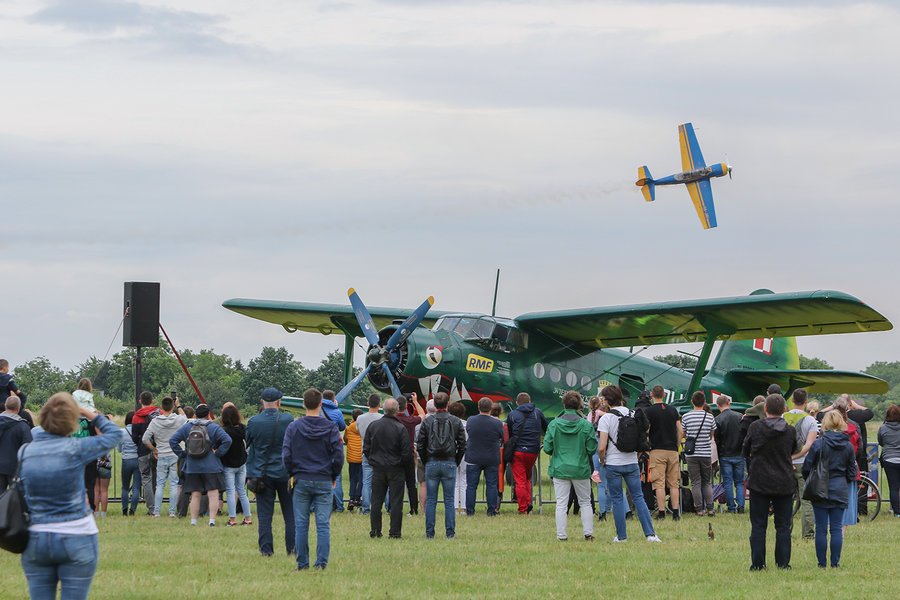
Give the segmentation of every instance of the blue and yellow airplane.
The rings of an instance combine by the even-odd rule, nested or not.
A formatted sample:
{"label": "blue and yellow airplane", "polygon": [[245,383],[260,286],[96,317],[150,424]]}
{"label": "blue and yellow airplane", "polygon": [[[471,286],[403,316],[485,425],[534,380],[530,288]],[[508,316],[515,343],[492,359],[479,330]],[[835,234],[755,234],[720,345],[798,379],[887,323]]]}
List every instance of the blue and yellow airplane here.
{"label": "blue and yellow airplane", "polygon": [[724,162],[708,166],[706,165],[691,123],[685,123],[678,126],[683,171],[654,181],[647,166],[638,167],[638,179],[635,184],[640,187],[647,202],[655,201],[655,186],[682,184],[686,185],[704,229],[709,229],[717,226],[710,178],[728,175],[730,179],[732,168]]}

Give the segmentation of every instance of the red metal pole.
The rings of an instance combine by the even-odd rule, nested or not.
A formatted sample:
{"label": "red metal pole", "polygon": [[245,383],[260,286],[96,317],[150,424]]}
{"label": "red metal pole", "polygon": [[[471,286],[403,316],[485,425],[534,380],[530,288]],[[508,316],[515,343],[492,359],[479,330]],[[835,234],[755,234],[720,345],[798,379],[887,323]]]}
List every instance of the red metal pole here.
{"label": "red metal pole", "polygon": [[205,399],[201,392],[173,344],[161,323],[159,325],[162,332],[180,365],[186,375],[199,398],[202,404],[207,404]]}

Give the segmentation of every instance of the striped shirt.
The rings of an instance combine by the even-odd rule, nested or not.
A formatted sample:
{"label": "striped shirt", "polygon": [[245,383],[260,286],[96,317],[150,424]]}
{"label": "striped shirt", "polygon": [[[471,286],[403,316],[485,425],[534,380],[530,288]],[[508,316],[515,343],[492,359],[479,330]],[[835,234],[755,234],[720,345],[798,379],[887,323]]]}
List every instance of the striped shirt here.
{"label": "striped shirt", "polygon": [[696,437],[695,452],[692,456],[698,457],[711,458],[711,438],[710,434],[716,429],[716,424],[713,415],[703,410],[692,410],[682,415],[682,424],[686,437]]}

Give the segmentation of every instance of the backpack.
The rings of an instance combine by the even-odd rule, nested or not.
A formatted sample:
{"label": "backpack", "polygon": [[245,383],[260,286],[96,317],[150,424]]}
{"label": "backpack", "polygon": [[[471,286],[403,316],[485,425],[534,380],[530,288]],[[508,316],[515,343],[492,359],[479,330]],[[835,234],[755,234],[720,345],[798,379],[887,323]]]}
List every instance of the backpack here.
{"label": "backpack", "polygon": [[428,446],[427,451],[429,457],[439,459],[455,458],[457,447],[452,419],[448,418],[432,418],[431,429],[428,441]]}
{"label": "backpack", "polygon": [[623,415],[619,411],[611,410],[619,419],[616,440],[609,439],[620,452],[626,453],[649,450],[649,445],[647,438],[646,430],[635,417],[631,410],[628,415]]}
{"label": "backpack", "polygon": [[795,428],[795,433],[797,448],[798,450],[804,446],[806,442],[806,437],[801,433],[800,423],[807,417],[813,418],[811,416],[805,413],[795,413],[788,411],[782,415],[783,419],[790,425]]}
{"label": "backpack", "polygon": [[211,443],[207,426],[199,423],[194,423],[191,427],[186,440],[185,447],[188,457],[201,459],[208,455],[211,449]]}

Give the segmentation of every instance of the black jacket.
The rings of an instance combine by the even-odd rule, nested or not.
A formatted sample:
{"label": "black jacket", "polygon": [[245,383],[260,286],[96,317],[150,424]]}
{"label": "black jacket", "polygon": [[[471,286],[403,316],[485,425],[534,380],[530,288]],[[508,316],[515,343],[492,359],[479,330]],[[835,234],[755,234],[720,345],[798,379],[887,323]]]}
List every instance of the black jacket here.
{"label": "black jacket", "polygon": [[224,467],[235,468],[242,466],[247,462],[247,453],[245,439],[245,426],[240,423],[235,426],[222,427],[225,432],[231,438],[232,443],[228,450],[221,458],[221,462]]}
{"label": "black jacket", "polygon": [[531,403],[527,403],[519,406],[509,414],[506,421],[510,438],[516,437],[515,452],[539,453],[542,434],[547,431],[548,421],[542,412]]}
{"label": "black jacket", "polygon": [[392,415],[376,420],[368,425],[363,442],[363,454],[372,468],[380,470],[395,469],[402,469],[412,464],[413,460],[412,448],[406,427]]}
{"label": "black jacket", "polygon": [[741,422],[742,418],[740,414],[730,409],[722,412],[715,418],[716,424],[715,438],[719,457],[741,457],[742,451]]}
{"label": "black jacket", "polygon": [[443,410],[439,410],[436,414],[426,417],[420,429],[416,443],[418,455],[424,464],[431,460],[454,460],[458,466],[464,457],[466,449],[466,434],[461,420]]}
{"label": "black jacket", "polygon": [[793,494],[796,490],[796,482],[793,471],[792,454],[798,450],[795,428],[791,426],[781,417],[771,418],[766,417],[753,422],[750,426],[743,444],[743,455],[748,461],[748,482],[747,486],[750,490],[769,495],[784,495]]}
{"label": "black jacket", "polygon": [[10,417],[3,414],[0,418],[0,475],[14,476],[18,462],[17,454],[20,447],[24,444],[32,441],[31,430],[26,421],[19,417]]}

